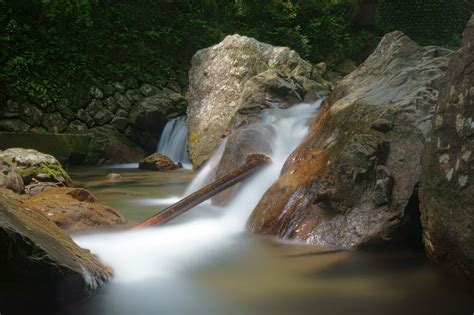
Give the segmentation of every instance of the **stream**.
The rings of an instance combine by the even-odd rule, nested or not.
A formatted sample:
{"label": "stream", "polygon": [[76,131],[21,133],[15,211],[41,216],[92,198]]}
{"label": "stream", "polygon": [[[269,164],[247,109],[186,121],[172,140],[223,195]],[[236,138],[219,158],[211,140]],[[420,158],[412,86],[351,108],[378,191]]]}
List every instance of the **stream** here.
{"label": "stream", "polygon": [[[463,283],[445,274],[427,260],[423,252],[408,249],[373,252],[352,252],[317,247],[253,235],[245,229],[246,220],[262,195],[278,177],[285,160],[304,138],[308,131],[308,122],[318,110],[319,103],[299,105],[286,110],[273,109],[264,118],[262,124],[270,125],[274,131],[272,164],[248,180],[229,205],[221,208],[212,206],[207,202],[193,209],[168,225],[129,232],[101,232],[73,235],[75,242],[96,254],[116,271],[114,279],[89,299],[64,310],[64,314],[95,314],[99,315],[118,314],[256,314],[406,314],[471,314],[473,306],[472,291],[466,290]],[[130,221],[140,221],[178,200],[185,194],[202,186],[212,177],[213,167],[221,157],[217,155],[198,175],[189,169],[167,172],[142,171],[131,165],[102,168],[74,168],[69,171],[72,177],[96,195],[101,200],[118,210]],[[111,172],[121,174],[127,181],[109,185],[102,180]]]}

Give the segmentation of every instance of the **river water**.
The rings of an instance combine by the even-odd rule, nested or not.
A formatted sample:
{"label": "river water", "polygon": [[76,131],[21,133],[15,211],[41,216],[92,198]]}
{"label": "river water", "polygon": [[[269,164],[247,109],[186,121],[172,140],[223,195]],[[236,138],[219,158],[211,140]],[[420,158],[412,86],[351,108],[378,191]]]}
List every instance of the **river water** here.
{"label": "river water", "polygon": [[[309,246],[252,235],[245,228],[246,220],[264,192],[277,179],[285,159],[305,137],[309,120],[317,112],[319,104],[303,104],[287,110],[273,109],[263,121],[274,129],[272,164],[247,181],[229,206],[220,208],[204,203],[165,227],[157,227],[131,232],[115,232],[74,235],[74,239],[82,246],[90,249],[115,270],[114,280],[89,299],[64,311],[68,314],[95,314],[99,315],[118,314],[276,314],[471,314],[474,309],[472,290],[465,287],[463,283],[445,275],[425,258],[423,253],[406,249],[381,252],[353,252]],[[189,170],[166,172],[139,171],[132,166],[117,168],[83,168],[70,170],[71,176],[90,190],[100,199],[118,210],[131,221],[140,221],[181,197],[189,187],[196,189],[212,176],[212,167],[205,167],[199,176]],[[116,184],[105,184],[103,178],[110,172],[120,173],[127,181]]]}

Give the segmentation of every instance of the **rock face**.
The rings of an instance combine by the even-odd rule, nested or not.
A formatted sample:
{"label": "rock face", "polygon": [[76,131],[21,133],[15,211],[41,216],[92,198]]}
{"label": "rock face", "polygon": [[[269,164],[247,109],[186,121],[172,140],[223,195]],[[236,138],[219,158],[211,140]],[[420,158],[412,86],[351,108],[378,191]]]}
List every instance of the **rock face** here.
{"label": "rock face", "polygon": [[126,221],[121,214],[114,209],[100,202],[87,190],[80,188],[48,188],[25,201],[28,207],[37,209],[62,229],[67,230],[81,230],[111,226],[125,223]]}
{"label": "rock face", "polygon": [[450,63],[442,84],[435,117],[433,121],[430,141],[426,147],[424,158],[421,192],[421,207],[424,243],[428,254],[437,260],[451,265],[465,272],[474,281],[474,187],[473,183],[474,173],[474,124],[473,120],[474,114],[474,15],[465,30],[462,48],[455,54]]}
{"label": "rock face", "polygon": [[280,178],[267,192],[254,210],[249,220],[249,228],[258,233],[276,235],[280,237],[303,240],[311,244],[344,248],[356,248],[373,245],[383,242],[399,240],[416,207],[411,207],[410,199],[416,198],[416,189],[421,173],[421,159],[425,138],[436,102],[438,83],[452,51],[436,47],[421,47],[400,32],[395,32],[386,35],[372,55],[355,71],[343,79],[324,105],[318,117],[313,123],[308,137],[287,160]]}
{"label": "rock face", "polygon": [[62,167],[58,160],[52,156],[32,149],[12,148],[0,152],[0,161],[9,164],[13,171],[19,175],[20,175],[25,185],[31,183],[33,179],[46,182],[58,182],[66,186],[71,185],[71,180],[69,176]]}
{"label": "rock face", "polygon": [[[189,91],[187,96],[189,105],[187,111],[189,134],[188,148],[193,166],[198,167],[209,158],[225,134],[233,127],[240,126],[247,120],[245,115],[255,116],[261,109],[274,105],[285,107],[289,106],[306,98],[313,99],[317,97],[314,91],[318,90],[322,93],[329,91],[331,85],[322,78],[322,67],[316,67],[305,61],[295,52],[285,47],[275,47],[244,36],[234,35],[227,37],[219,44],[197,52],[192,59],[192,64],[189,74]],[[233,118],[239,113],[245,117]]]}
{"label": "rock face", "polygon": [[42,214],[27,207],[15,198],[15,194],[7,190],[0,190],[0,265],[2,272],[2,286],[8,285],[9,290],[1,293],[0,302],[3,309],[5,302],[15,306],[15,313],[28,306],[34,309],[35,304],[47,305],[81,299],[89,295],[97,288],[109,280],[112,274],[111,269],[105,266],[87,250],[81,248],[74,243],[70,237]]}
{"label": "rock face", "polygon": [[168,157],[162,154],[156,153],[155,153],[139,161],[139,167],[140,169],[160,171],[174,170],[175,169],[182,168],[182,164],[180,163],[176,164]]}

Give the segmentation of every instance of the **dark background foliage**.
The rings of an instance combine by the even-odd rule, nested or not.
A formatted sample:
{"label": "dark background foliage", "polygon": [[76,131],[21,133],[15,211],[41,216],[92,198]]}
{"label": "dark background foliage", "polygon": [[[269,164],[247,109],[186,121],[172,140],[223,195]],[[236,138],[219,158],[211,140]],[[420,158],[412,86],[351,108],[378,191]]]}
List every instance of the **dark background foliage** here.
{"label": "dark background foliage", "polygon": [[64,96],[71,101],[71,107],[80,107],[89,87],[100,82],[116,81],[129,77],[161,86],[173,79],[185,87],[191,58],[195,51],[216,43],[229,34],[239,33],[276,45],[289,46],[313,63],[325,61],[335,70],[349,60],[361,62],[377,43],[384,31],[400,29],[422,42],[449,45],[456,44],[472,9],[472,1],[460,0],[380,0],[377,19],[380,28],[371,23],[359,23],[360,12],[375,5],[375,0],[191,0],[0,0],[0,102],[4,103],[8,98],[25,99],[37,103],[54,103]]}

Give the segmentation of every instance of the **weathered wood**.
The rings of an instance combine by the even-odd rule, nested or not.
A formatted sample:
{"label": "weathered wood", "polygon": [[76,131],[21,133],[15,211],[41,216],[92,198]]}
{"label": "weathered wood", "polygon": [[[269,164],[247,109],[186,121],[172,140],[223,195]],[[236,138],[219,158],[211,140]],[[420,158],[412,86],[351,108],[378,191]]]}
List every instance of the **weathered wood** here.
{"label": "weathered wood", "polygon": [[263,166],[270,163],[271,159],[265,155],[261,154],[251,154],[246,157],[246,163],[206,186],[193,193],[176,203],[168,207],[132,228],[132,229],[136,229],[153,225],[166,223],[189,210],[199,204],[207,200],[215,195],[236,184],[247,178]]}

